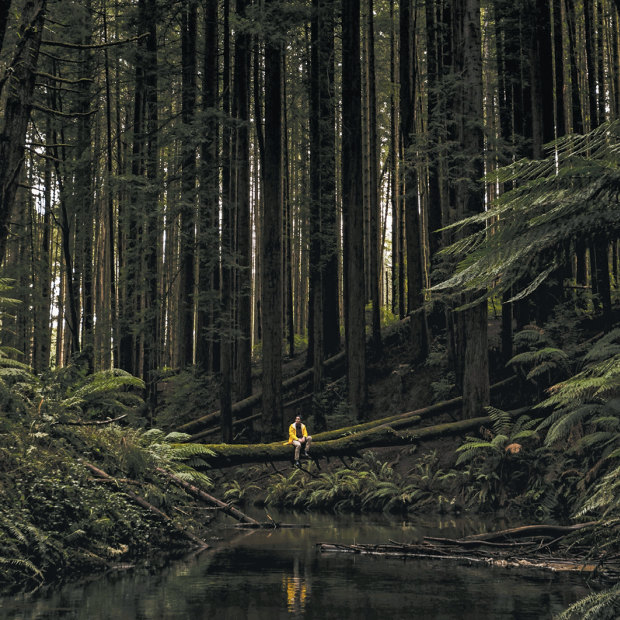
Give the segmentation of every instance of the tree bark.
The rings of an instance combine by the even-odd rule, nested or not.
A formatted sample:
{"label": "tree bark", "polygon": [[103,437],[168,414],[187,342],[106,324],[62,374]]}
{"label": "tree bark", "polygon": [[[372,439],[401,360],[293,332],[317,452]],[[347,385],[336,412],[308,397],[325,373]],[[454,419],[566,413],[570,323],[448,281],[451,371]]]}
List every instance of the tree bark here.
{"label": "tree bark", "polygon": [[196,94],[196,74],[197,0],[189,0],[183,4],[181,16],[181,55],[182,75],[181,112],[183,132],[181,143],[182,154],[180,220],[180,254],[178,330],[178,367],[182,368],[192,365],[194,360],[194,301],[196,246],[195,234],[196,216],[196,147],[192,127],[195,115]]}
{"label": "tree bark", "polygon": [[345,324],[349,405],[354,416],[361,420],[366,416],[367,400],[365,346],[365,332],[364,247],[363,204],[360,188],[360,179],[362,179],[361,118],[360,18],[360,0],[342,0],[342,31],[343,47],[342,72],[346,77],[342,87],[342,202],[344,228],[345,300]]}
{"label": "tree bark", "polygon": [[[265,159],[263,163],[264,175],[264,207],[261,249],[261,295],[263,374],[262,378],[263,400],[263,433],[265,437],[281,436],[283,429],[281,385],[282,369],[282,328],[283,324],[282,299],[282,175],[281,171],[282,151],[282,121],[281,117],[282,103],[281,87],[282,77],[282,54],[279,42],[267,39],[265,46]],[[267,0],[266,7],[273,9],[275,0]]]}
{"label": "tree bark", "polygon": [[[249,68],[250,36],[242,27],[235,37],[234,83],[233,92],[233,116],[236,120],[234,155],[235,193],[236,202],[237,250],[238,261],[236,278],[238,290],[236,297],[236,313],[238,320],[239,333],[236,339],[237,365],[236,395],[241,398],[249,396],[252,390],[251,371],[251,244],[250,233],[250,184],[249,99]],[[247,0],[237,0],[237,20],[245,20]]]}
{"label": "tree bark", "polygon": [[4,117],[0,135],[0,210],[0,262],[5,255],[10,220],[23,163],[26,134],[29,121],[35,82],[35,78],[47,0],[28,0],[22,10],[19,34],[22,43],[10,69],[6,74],[9,87],[5,105]]}

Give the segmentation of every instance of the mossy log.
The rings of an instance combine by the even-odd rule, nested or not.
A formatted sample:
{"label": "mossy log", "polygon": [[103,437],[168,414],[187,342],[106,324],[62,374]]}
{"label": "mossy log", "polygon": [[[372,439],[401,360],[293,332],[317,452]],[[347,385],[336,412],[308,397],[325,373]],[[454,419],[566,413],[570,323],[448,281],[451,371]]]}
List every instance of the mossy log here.
{"label": "mossy log", "polygon": [[[186,433],[190,433],[206,426],[209,422],[213,422],[219,419],[220,411],[218,410],[177,427],[176,431]],[[246,411],[258,406],[262,403],[262,392],[258,392],[232,405],[232,411],[233,417],[238,416]],[[288,390],[312,379],[313,369],[307,369],[282,382],[282,390]],[[345,360],[345,353],[341,352],[324,361],[323,368],[327,370]]]}
{"label": "mossy log", "polygon": [[[457,411],[462,405],[462,397],[457,397],[415,410],[402,413],[344,428],[313,434],[313,441],[325,441],[342,437],[362,431],[389,425],[392,429],[405,428],[418,424],[422,418],[430,418],[451,411]],[[201,442],[206,438],[219,432],[221,428],[217,426],[192,435],[188,440],[189,443]],[[491,386],[491,393],[494,393],[510,384],[516,378],[512,376]],[[233,427],[237,427],[262,417],[260,413],[233,421]]]}
{"label": "mossy log", "polygon": [[[217,410],[177,427],[175,431],[185,433],[195,433],[210,423],[218,420],[221,412]],[[239,416],[247,411],[259,406],[262,402],[262,392],[258,392],[246,398],[233,404],[232,409],[233,418]],[[289,390],[312,379],[313,369],[309,368],[282,382],[282,391]],[[409,316],[387,327],[382,336],[384,343],[398,336],[409,321]],[[346,359],[346,352],[342,351],[322,362],[324,370],[331,370]],[[201,435],[206,436],[214,433],[215,429],[211,428]],[[245,420],[236,420],[234,424],[245,422]],[[197,441],[193,436],[190,441]]]}
{"label": "mossy log", "polygon": [[[491,422],[489,415],[471,419],[435,425],[407,431],[398,431],[387,425],[360,431],[333,439],[323,440],[321,434],[314,436],[311,450],[312,458],[355,456],[363,449],[392,446],[413,445],[441,437],[465,434]],[[206,444],[213,453],[212,457],[203,457],[212,467],[222,467],[264,462],[289,461],[293,459],[293,447],[281,441],[267,444]],[[342,429],[338,432],[343,433],[347,429]]]}

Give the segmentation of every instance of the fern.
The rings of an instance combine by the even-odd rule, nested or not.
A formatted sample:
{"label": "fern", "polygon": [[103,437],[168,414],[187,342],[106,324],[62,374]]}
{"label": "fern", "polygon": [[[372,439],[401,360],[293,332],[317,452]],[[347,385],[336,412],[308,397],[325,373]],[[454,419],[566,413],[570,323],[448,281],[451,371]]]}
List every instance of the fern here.
{"label": "fern", "polygon": [[43,575],[40,569],[35,566],[31,561],[20,558],[8,558],[0,556],[0,566],[4,566],[10,569],[19,571],[23,573],[28,573],[32,576],[36,577],[40,582],[43,582]]}
{"label": "fern", "polygon": [[493,424],[493,429],[496,434],[507,434],[512,426],[512,420],[510,414],[507,412],[491,406],[485,407],[485,408]]}
{"label": "fern", "polygon": [[532,161],[522,160],[493,173],[487,180],[493,183],[515,181],[515,187],[495,200],[488,211],[465,219],[448,227],[454,230],[475,230],[442,252],[460,260],[458,270],[446,280],[431,289],[449,295],[460,295],[465,290],[483,290],[487,297],[499,295],[519,285],[510,302],[530,294],[539,287],[552,272],[563,251],[574,239],[602,233],[614,238],[620,231],[620,210],[618,206],[620,171],[617,164],[620,139],[620,121],[613,121],[602,125],[585,136],[568,136],[556,142],[554,151],[546,159]]}
{"label": "fern", "polygon": [[620,613],[620,584],[617,584],[610,588],[590,595],[578,601],[572,605],[562,613],[557,616],[555,620],[613,620],[619,617]]}

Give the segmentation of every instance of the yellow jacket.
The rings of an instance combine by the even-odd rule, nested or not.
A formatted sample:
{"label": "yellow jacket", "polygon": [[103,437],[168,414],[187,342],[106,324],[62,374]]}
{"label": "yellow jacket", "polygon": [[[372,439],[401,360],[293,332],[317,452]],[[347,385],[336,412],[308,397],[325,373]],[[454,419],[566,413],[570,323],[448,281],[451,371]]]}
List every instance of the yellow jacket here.
{"label": "yellow jacket", "polygon": [[[295,425],[295,423],[292,423],[289,427],[289,433],[288,444],[292,444],[294,440],[297,440],[297,433]],[[309,436],[308,435],[305,425],[302,422],[301,426],[302,434],[305,437]]]}

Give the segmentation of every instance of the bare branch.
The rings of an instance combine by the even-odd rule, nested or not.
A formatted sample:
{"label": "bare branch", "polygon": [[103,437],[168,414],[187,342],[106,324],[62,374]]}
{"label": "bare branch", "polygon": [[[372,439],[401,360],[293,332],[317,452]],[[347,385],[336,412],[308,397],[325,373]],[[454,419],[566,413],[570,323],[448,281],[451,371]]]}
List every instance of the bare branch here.
{"label": "bare branch", "polygon": [[149,32],[144,34],[127,39],[105,43],[93,44],[86,45],[43,39],[41,42],[43,45],[82,50],[107,48],[133,42],[149,36]]}

